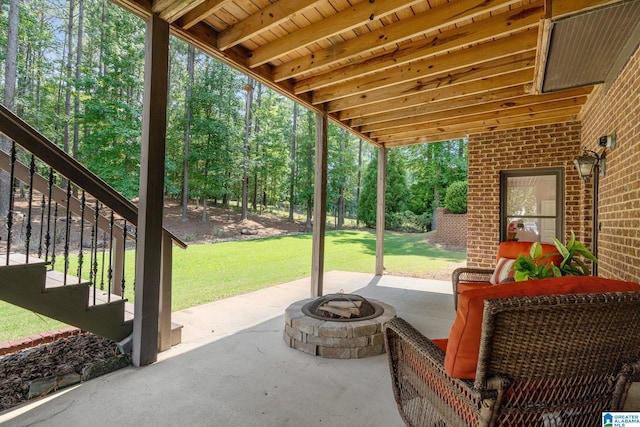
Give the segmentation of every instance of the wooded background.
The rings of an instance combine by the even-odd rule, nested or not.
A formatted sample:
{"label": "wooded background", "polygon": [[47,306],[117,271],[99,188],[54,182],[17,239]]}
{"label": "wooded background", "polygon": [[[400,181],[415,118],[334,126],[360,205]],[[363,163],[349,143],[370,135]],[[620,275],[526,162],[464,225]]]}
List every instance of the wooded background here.
{"label": "wooded background", "polygon": [[[106,0],[30,1],[0,0],[0,84],[3,90],[3,103],[127,197],[134,198],[138,195],[144,54],[144,22]],[[206,221],[206,207],[212,205],[236,207],[244,214],[275,209],[306,215],[307,227],[311,226],[315,121],[313,113],[172,36],[170,52],[170,77],[165,186],[167,196],[182,199],[185,209],[189,201],[198,200],[203,209],[202,220]],[[408,231],[423,231],[430,228],[433,209],[442,205],[447,187],[453,182],[467,180],[467,151],[465,139],[390,149],[388,158],[386,218],[387,228]],[[375,226],[377,149],[339,127],[329,124],[327,212],[335,218],[336,227],[342,228],[346,218],[356,218],[365,226]],[[4,173],[0,199],[8,199],[9,185]],[[8,152],[11,143],[1,137],[0,148]],[[0,215],[6,215],[6,204],[0,201]]]}

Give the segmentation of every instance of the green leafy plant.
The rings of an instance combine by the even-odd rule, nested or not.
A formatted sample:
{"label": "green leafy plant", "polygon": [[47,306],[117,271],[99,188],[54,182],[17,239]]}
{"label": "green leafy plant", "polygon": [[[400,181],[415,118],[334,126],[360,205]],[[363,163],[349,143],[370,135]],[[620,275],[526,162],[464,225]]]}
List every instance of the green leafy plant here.
{"label": "green leafy plant", "polygon": [[[518,281],[533,279],[540,279],[552,277],[589,275],[590,271],[585,261],[588,260],[594,263],[598,262],[596,258],[588,248],[575,239],[575,236],[572,230],[571,238],[566,245],[554,237],[553,241],[558,251],[553,253],[542,255],[542,246],[537,241],[532,245],[529,256],[520,255],[517,259],[514,265],[515,274],[514,279]],[[544,262],[548,258],[560,254],[563,259],[559,266]]]}
{"label": "green leafy plant", "polygon": [[446,191],[444,202],[445,202],[445,207],[449,209],[454,214],[463,214],[467,212],[467,199],[468,185],[467,181],[457,181],[450,184]]}

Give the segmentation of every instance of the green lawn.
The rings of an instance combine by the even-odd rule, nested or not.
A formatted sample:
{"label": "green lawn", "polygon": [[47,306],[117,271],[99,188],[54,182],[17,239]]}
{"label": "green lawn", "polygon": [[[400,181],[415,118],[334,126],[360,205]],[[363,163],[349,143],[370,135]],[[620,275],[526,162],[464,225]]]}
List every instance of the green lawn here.
{"label": "green lawn", "polygon": [[[311,264],[312,238],[310,234],[300,234],[279,237],[189,246],[187,250],[173,248],[173,311],[179,310],[223,298],[310,276]],[[385,267],[388,273],[415,276],[443,268],[447,263],[464,260],[466,254],[437,249],[429,246],[424,242],[426,234],[409,234],[387,233],[385,237]],[[339,270],[372,273],[375,268],[375,233],[368,231],[330,231],[325,236],[325,271]],[[64,326],[58,322],[0,301],[1,318],[0,341],[26,336]],[[126,298],[133,300],[133,276],[134,252],[129,252],[126,259],[127,273]],[[75,262],[71,259],[69,271],[76,271]]]}

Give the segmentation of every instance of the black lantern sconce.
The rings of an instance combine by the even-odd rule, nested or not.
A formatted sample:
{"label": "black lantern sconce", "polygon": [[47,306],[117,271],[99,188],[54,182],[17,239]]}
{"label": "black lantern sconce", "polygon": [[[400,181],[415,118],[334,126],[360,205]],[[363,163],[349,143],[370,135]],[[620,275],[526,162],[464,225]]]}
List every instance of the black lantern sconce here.
{"label": "black lantern sconce", "polygon": [[[593,255],[597,257],[598,249],[598,237],[600,229],[600,224],[598,221],[598,208],[599,176],[605,176],[606,170],[606,150],[608,149],[612,151],[615,147],[616,143],[616,134],[614,132],[609,135],[605,135],[598,138],[598,146],[603,148],[602,152],[599,154],[592,150],[583,147],[583,153],[574,160],[576,168],[581,179],[586,182],[593,176],[593,205],[592,250]],[[597,263],[592,264],[592,274],[597,277]]]}
{"label": "black lantern sconce", "polygon": [[581,180],[586,181],[596,174],[603,176],[605,176],[606,170],[606,149],[613,150],[616,144],[616,137],[615,132],[611,134],[603,136],[598,139],[598,146],[603,147],[603,151],[599,154],[592,150],[589,150],[585,147],[583,147],[583,153],[574,160],[575,165]]}

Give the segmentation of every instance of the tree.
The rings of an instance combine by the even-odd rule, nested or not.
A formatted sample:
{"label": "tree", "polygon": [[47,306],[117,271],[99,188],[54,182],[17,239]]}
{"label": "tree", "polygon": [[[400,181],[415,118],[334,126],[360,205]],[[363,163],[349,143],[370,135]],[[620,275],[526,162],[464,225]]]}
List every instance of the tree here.
{"label": "tree", "polygon": [[[19,10],[19,0],[10,0],[9,10],[7,38],[7,49],[5,59],[5,71],[4,94],[3,104],[9,109],[14,110],[14,105],[17,74],[17,62]],[[4,171],[0,171],[0,215],[7,215],[9,208],[9,202],[12,184],[10,175]],[[0,149],[8,154],[11,149],[11,143],[4,135],[0,135]]]}
{"label": "tree", "polygon": [[245,116],[245,129],[243,170],[242,183],[242,206],[241,217],[244,221],[248,216],[248,200],[250,149],[251,119],[251,113],[253,98],[253,85],[254,83],[252,78],[248,76],[247,83],[243,89],[244,89],[246,93]]}
{"label": "tree", "polygon": [[[407,208],[407,202],[408,192],[405,172],[404,171],[404,161],[401,150],[389,150],[387,158],[386,188],[385,199],[385,217],[387,221],[390,214],[395,213],[404,212]],[[376,223],[377,194],[378,156],[376,151],[365,171],[360,198],[357,211],[358,216],[358,220],[363,222],[367,227],[374,227]]]}

